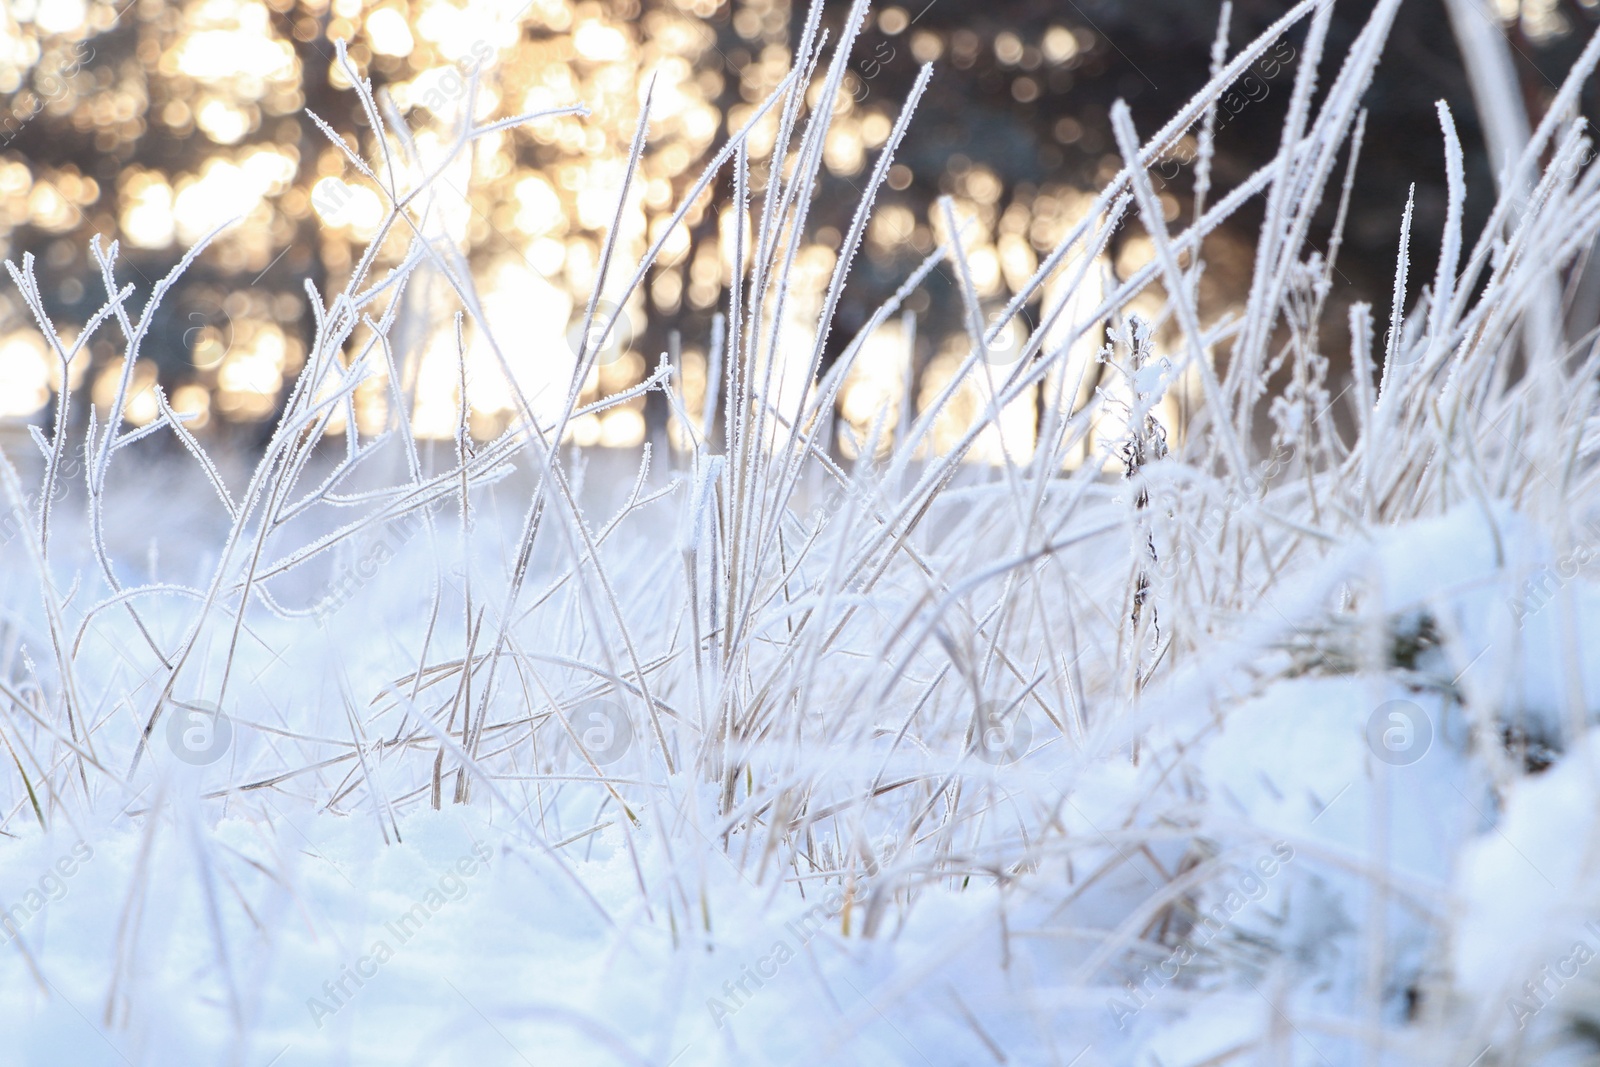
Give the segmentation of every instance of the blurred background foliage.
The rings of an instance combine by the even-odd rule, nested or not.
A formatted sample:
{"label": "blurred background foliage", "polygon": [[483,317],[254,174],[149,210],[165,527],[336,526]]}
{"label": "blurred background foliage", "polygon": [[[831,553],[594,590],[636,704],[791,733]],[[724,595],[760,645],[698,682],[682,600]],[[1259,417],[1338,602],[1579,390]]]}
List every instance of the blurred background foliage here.
{"label": "blurred background foliage", "polygon": [[[649,84],[655,85],[647,151],[619,230],[619,266],[629,268],[664,225],[707,157],[784,75],[805,8],[792,0],[467,0],[7,0],[0,27],[0,247],[11,259],[32,251],[56,330],[69,340],[105,298],[87,244],[96,233],[121,242],[120,278],[147,292],[197,238],[224,219],[243,217],[186,273],[147,343],[130,420],[155,418],[155,376],[200,432],[247,442],[261,435],[304,357],[312,326],[303,280],[334,293],[382,215],[378,196],[312,124],[309,108],[375,160],[372,130],[333,59],[335,40],[406,118],[424,155],[448,142],[476,73],[478,121],[582,103],[592,111],[482,138],[464,169],[447,172],[430,210],[472,261],[491,318],[528,359],[532,392],[570,371],[573,336],[617,202],[630,139]],[[879,6],[858,45],[791,294],[797,331],[812,317],[865,178],[921,62],[937,71],[883,195],[828,344],[834,355],[943,233],[936,198],[951,195],[980,295],[996,308],[1017,288],[1118,167],[1106,114],[1115,98],[1127,98],[1142,132],[1155,129],[1206,79],[1219,0],[913,0]],[[1442,151],[1432,102],[1450,100],[1469,148],[1475,218],[1486,215],[1494,180],[1441,0],[1407,2],[1372,92],[1364,168],[1342,265],[1346,299],[1386,296],[1403,207],[1392,174],[1416,180],[1420,277],[1444,215]],[[697,202],[626,311],[621,336],[586,385],[589,396],[634,384],[671,348],[692,410],[703,392],[710,322],[732,273],[726,181]],[[908,304],[918,320],[889,329],[841,398],[844,452],[880,409],[901,410],[936,388],[964,350],[957,294],[946,271],[935,271]],[[1493,0],[1535,117],[1596,20],[1593,0]],[[1276,150],[1300,34],[1284,42],[1219,135],[1216,183],[1226,189]],[[0,300],[0,416],[41,418],[60,379],[10,285]],[[454,339],[424,330],[401,340],[420,347],[403,388],[419,433],[453,433],[459,386]],[[1246,287],[1256,218],[1248,212],[1207,244],[1206,306],[1219,315]],[[664,429],[665,413],[641,400],[574,426],[580,445],[630,446]],[[492,434],[509,418],[511,399],[482,344],[472,345],[468,391],[475,434]],[[71,371],[104,411],[121,367],[113,326]],[[1230,36],[1235,48],[1257,35],[1287,4],[1238,0]],[[1134,222],[1118,234],[1104,270],[1123,276],[1152,254]],[[1164,169],[1163,203],[1175,224],[1189,218],[1192,166]],[[390,388],[377,379],[361,388],[356,419],[370,432],[389,420]],[[1334,20],[1334,55],[1358,32],[1371,4],[1346,0]],[[770,123],[752,141],[756,188],[774,135]],[[823,20],[836,31],[847,5],[834,3]]]}

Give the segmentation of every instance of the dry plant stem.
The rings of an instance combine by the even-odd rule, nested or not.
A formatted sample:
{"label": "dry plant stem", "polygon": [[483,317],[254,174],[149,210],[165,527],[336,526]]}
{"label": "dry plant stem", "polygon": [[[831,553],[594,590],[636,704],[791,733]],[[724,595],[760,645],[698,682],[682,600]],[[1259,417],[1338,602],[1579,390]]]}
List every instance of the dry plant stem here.
{"label": "dry plant stem", "polygon": [[[0,656],[0,743],[17,772],[5,819],[54,825],[152,781],[138,760],[166,704],[227,697],[249,746],[192,796],[155,790],[119,923],[107,1015],[137,1023],[159,848],[175,834],[205,916],[204,963],[218,970],[217,1016],[241,1047],[255,1031],[241,943],[224,938],[241,885],[200,819],[294,802],[327,817],[358,813],[372,840],[398,841],[405,813],[446,799],[482,807],[611,921],[562,850],[616,826],[640,918],[671,931],[673,945],[717,946],[730,892],[776,905],[837,887],[840,934],[884,936],[930,892],[994,891],[997,905],[945,939],[1070,939],[1077,975],[1050,996],[1103,996],[1125,962],[1161,958],[1236,857],[1249,855],[1265,828],[1217,799],[1197,751],[1232,730],[1234,710],[1280,684],[1416,682],[1424,668],[1390,669],[1394,623],[1376,588],[1385,525],[1466,505],[1488,521],[1502,563],[1516,558],[1506,510],[1574,536],[1597,477],[1592,415],[1600,348],[1528,362],[1529,317],[1560,330],[1546,297],[1600,233],[1600,168],[1587,165],[1575,105],[1600,52],[1593,41],[1511,169],[1486,231],[1467,251],[1465,153],[1448,108],[1438,110],[1448,198],[1438,269],[1416,295],[1409,208],[1376,385],[1376,324],[1366,304],[1350,308],[1353,429],[1336,426],[1323,338],[1366,125],[1360,105],[1397,7],[1383,0],[1327,80],[1329,5],[1307,0],[1230,60],[1225,6],[1206,84],[1173,120],[1142,142],[1123,104],[1110,112],[1123,167],[992,321],[984,320],[963,231],[946,203],[940,243],[825,369],[822,358],[880,186],[911,133],[925,68],[876,159],[832,272],[803,302],[795,281],[834,113],[867,12],[854,2],[831,56],[813,5],[790,73],[714,156],[636,267],[624,224],[651,114],[639,115],[571,372],[540,411],[517,383],[526,355],[486,314],[470,265],[440,220],[439,182],[479,138],[542,116],[476,123],[476,82],[438,160],[393,105],[346,65],[370,133],[338,148],[386,204],[378,237],[329,299],[310,287],[315,339],[248,485],[231,487],[162,392],[151,427],[124,429],[125,400],[90,416],[88,537],[108,528],[105,468],[116,453],[170,429],[227,523],[212,573],[195,584],[118,585],[113,557],[97,542],[85,589],[51,580],[72,516],[29,503],[9,465],[0,474],[38,580],[54,658],[15,680]],[[294,595],[314,567],[404,517],[424,528],[431,586],[414,567],[416,608],[366,673],[329,668],[325,702],[261,713],[251,657],[327,618]],[[670,231],[725,172],[733,186],[732,281],[712,333],[701,409],[682,390],[680,348],[635,386],[584,401],[587,376],[639,290]],[[1374,1053],[1390,1048],[1377,1005],[1398,988],[1394,916],[1448,932],[1450,900],[1431,881],[1325,844],[1309,829],[1293,839],[1300,863],[1359,879],[1367,933],[1354,934],[1349,1006],[1315,1023]],[[938,389],[893,411],[851,426],[854,462],[836,459],[840,399],[906,300],[938,268],[955,279],[968,337]],[[1275,156],[1230,189],[1212,188],[1220,96],[1303,19],[1307,40]],[[660,390],[670,414],[673,450],[645,449],[613,514],[586,518],[583,462],[560,444],[575,421]],[[1245,313],[1209,320],[1199,304],[1206,238],[1259,195],[1268,202]],[[454,441],[424,454],[412,426],[430,285],[454,306]],[[1489,777],[1502,792],[1524,772],[1497,732],[1501,677],[1427,683],[1467,707]],[[471,439],[467,321],[511,395],[509,425],[487,441]],[[1147,169],[1198,128],[1195,208],[1189,225],[1169,227]],[[142,673],[144,621],[182,635],[134,704],[92,668],[108,648]],[[113,253],[99,257],[108,300],[77,341],[115,317],[128,347],[123,393],[163,287],[134,321],[112,274]],[[1135,210],[1156,255],[1125,279],[1097,286],[1112,235]],[[618,701],[633,745],[620,754],[591,750],[579,714]],[[1154,406],[1185,370],[1200,382],[1163,457]],[[378,435],[356,425],[356,388],[383,374],[394,420]],[[66,465],[72,398],[65,390],[41,446],[49,486]],[[1041,310],[1014,366],[998,370],[984,355],[1030,303]],[[990,712],[1033,731],[1014,756],[985,751]],[[1558,707],[1569,732],[1584,724],[1582,677],[1564,669]],[[964,990],[956,1006],[980,1045],[1009,1049]],[[1268,402],[1276,452],[1263,457],[1252,433],[1255,406]],[[12,274],[43,330],[42,302],[27,259]],[[1024,403],[1039,415],[1028,445],[1001,416]],[[1315,218],[1334,195],[1339,207],[1324,255]],[[1270,992],[1294,1026],[1304,1022],[1290,985]],[[1576,628],[1561,614],[1563,665],[1578,663]],[[932,963],[900,973],[894,996],[930,979]],[[1459,624],[1438,611],[1441,648],[1457,648]],[[378,605],[406,583],[387,576],[363,597]],[[1248,958],[1232,944],[1206,957],[1221,970]],[[1399,809],[1368,811],[1378,841]],[[52,341],[66,384],[76,348]],[[1247,1046],[1285,1051],[1269,1026]],[[1115,378],[1084,356],[1105,343]],[[1112,781],[1127,781],[1125,804],[1103,804]],[[131,786],[109,772],[132,750]],[[843,1011],[834,1038],[868,1024]],[[1037,930],[1014,920],[1042,900]],[[500,526],[503,487],[522,486]],[[1220,379],[1212,352],[1234,353]]]}

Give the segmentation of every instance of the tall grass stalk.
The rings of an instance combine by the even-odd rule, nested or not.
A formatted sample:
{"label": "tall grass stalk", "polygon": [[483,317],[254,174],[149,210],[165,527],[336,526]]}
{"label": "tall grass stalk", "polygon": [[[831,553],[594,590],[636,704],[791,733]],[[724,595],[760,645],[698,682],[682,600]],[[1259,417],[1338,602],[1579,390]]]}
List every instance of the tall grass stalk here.
{"label": "tall grass stalk", "polygon": [[[1322,670],[1352,652],[1326,635],[1387,626],[1352,552],[1383,528],[1468,504],[1509,507],[1570,531],[1597,503],[1593,322],[1572,331],[1562,288],[1600,234],[1600,182],[1577,104],[1600,53],[1592,40],[1534,130],[1499,108],[1485,122],[1507,165],[1487,227],[1468,247],[1463,149],[1449,108],[1438,108],[1449,196],[1437,274],[1419,294],[1408,200],[1387,321],[1362,302],[1348,307],[1349,353],[1322,348],[1367,116],[1361,106],[1400,0],[1380,0],[1336,71],[1326,54],[1332,4],[1304,0],[1230,57],[1226,5],[1208,81],[1166,125],[1141,133],[1122,103],[1110,115],[1123,167],[995,321],[984,322],[956,213],[945,204],[942,243],[828,365],[824,357],[872,208],[934,71],[924,67],[872,168],[804,343],[794,343],[794,278],[831,124],[868,3],[855,0],[832,43],[812,6],[789,75],[715,154],[639,264],[618,263],[618,243],[651,124],[646,96],[559,411],[540,415],[518,368],[550,361],[487,317],[468,262],[429,216],[438,177],[487,133],[583,118],[579,107],[462,126],[438,158],[425,160],[400,115],[339,53],[372,132],[362,151],[316,121],[388,205],[371,245],[331,297],[305,283],[316,319],[308,356],[246,481],[235,485],[163,395],[148,426],[126,424],[131,382],[162,300],[211,238],[194,248],[131,315],[114,245],[95,247],[107,300],[68,346],[48,318],[29,255],[7,268],[63,369],[53,423],[37,432],[44,489],[29,496],[11,462],[0,464],[6,504],[26,518],[22,557],[37,607],[13,607],[51,656],[0,682],[5,821],[62,824],[109,816],[145,820],[144,857],[127,895],[106,1018],[154,1008],[134,992],[155,840],[169,833],[196,856],[231,1023],[243,1033],[252,1017],[224,914],[240,905],[219,880],[231,861],[204,829],[224,812],[301,805],[330,816],[367,812],[386,843],[412,808],[470,806],[501,822],[613,922],[564,849],[606,825],[620,828],[642,911],[690,944],[715,942],[718,856],[766,895],[846,888],[840,933],[880,937],[930,893],[985,885],[1058,900],[1062,928],[1103,882],[1131,893],[1072,949],[1078,982],[1062,1001],[1119,988],[1116,967],[1149,948],[1222,865],[1205,843],[1250,834],[1206,806],[1185,759],[1196,707],[1211,729],[1274,675],[1287,648]],[[711,337],[703,404],[693,411],[667,358],[638,388],[582,405],[583,385],[623,307],[695,200],[723,180],[734,190],[733,276]],[[833,449],[836,406],[851,367],[933,271],[952,279],[967,312],[966,355],[925,404],[879,420],[853,464]],[[194,464],[220,529],[199,579],[146,577],[114,551],[133,446],[170,432]],[[1217,101],[1281,36],[1306,34],[1278,152],[1232,190],[1212,188]],[[646,451],[616,512],[599,524],[584,510],[583,462],[566,440],[573,422],[651,391],[665,395],[686,447]],[[400,330],[425,277],[444,284],[456,305],[458,431],[448,447],[426,448],[407,417],[420,338]],[[1207,238],[1259,196],[1266,204],[1243,314],[1209,318],[1198,302]],[[172,787],[158,747],[169,717],[204,702],[234,719],[235,748],[194,796]],[[410,517],[427,533],[339,615],[316,616],[318,575],[389,524]],[[1326,1025],[1378,1050],[1394,966],[1373,897],[1361,1007]],[[491,350],[515,401],[511,424],[489,441],[472,439],[467,399],[468,332]],[[111,407],[78,418],[67,365],[113,322],[126,358]],[[1086,836],[1078,790],[1108,763],[1160,769],[1160,779]],[[1200,141],[1192,221],[1171,227],[1147,169],[1188,135]],[[1116,232],[1142,230],[1155,257],[1083,302]],[[1086,343],[1127,372],[1126,388],[1079,392],[1068,359]],[[375,374],[390,383],[388,432],[358,432],[355,390]],[[1480,109],[1504,81],[1493,38],[1470,33]],[[1031,306],[1039,323],[1008,367],[987,359],[999,332]],[[77,515],[51,509],[66,456],[87,457]],[[1001,428],[1008,407],[1045,397],[1031,442]],[[1180,392],[1189,417],[1157,448],[1155,412]],[[597,755],[584,730],[597,714],[632,746]],[[1499,737],[1494,710],[1468,700],[1478,738]],[[294,704],[278,709],[279,657],[295,666]],[[756,158],[751,132],[774,122],[771,153]],[[1392,872],[1357,864],[1361,876],[1387,894]],[[1471,0],[1451,0],[1457,29],[1472,27]],[[1348,365],[1349,388],[1331,398],[1331,368]],[[1005,463],[971,462],[995,438]],[[1440,907],[1426,919],[1447,940],[1450,915]],[[1319,222],[1338,181],[1336,224]]]}

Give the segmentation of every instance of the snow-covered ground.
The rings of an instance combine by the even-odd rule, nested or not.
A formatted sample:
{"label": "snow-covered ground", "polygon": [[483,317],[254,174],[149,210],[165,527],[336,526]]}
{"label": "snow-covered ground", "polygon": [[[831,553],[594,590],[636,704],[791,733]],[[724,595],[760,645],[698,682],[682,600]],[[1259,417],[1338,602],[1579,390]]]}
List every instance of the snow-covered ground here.
{"label": "snow-covered ground", "polygon": [[[8,825],[0,898],[16,928],[0,956],[0,1018],[21,1063],[984,1063],[1200,1063],[1238,1048],[1266,1049],[1271,1062],[1355,1062],[1381,1026],[1390,1062],[1434,1062],[1441,1034],[1417,1028],[1419,999],[1446,988],[1459,1003],[1425,1008],[1477,1023],[1455,1051],[1533,1048],[1600,1003],[1585,964],[1600,945],[1595,899],[1596,747],[1584,738],[1542,774],[1526,776],[1506,748],[1483,750],[1477,707],[1563,748],[1567,668],[1585,702],[1600,677],[1600,598],[1581,567],[1556,585],[1537,580],[1561,565],[1545,530],[1512,510],[1470,505],[1404,524],[1280,576],[1271,595],[1209,638],[1207,655],[1144,693],[1138,713],[1067,744],[1040,719],[1021,759],[961,771],[995,833],[968,838],[970,875],[930,877],[898,856],[889,818],[875,858],[835,874],[759,857],[770,831],[741,828],[723,840],[717,790],[680,771],[633,790],[649,747],[637,736],[607,766],[634,812],[629,818],[578,773],[485,781],[471,805],[397,799],[415,779],[393,749],[364,744],[367,796],[328,805],[328,789],[351,771],[351,746],[308,728],[312,702],[385,676],[359,649],[414,640],[426,616],[355,597],[310,638],[298,622],[262,618],[236,668],[254,684],[234,702],[222,756],[196,766],[158,729],[147,775],[84,804],[40,798],[52,830],[42,833],[24,796]],[[1434,633],[1406,663],[1359,671],[1363,610],[1395,633]],[[817,793],[860,775],[861,742],[818,752]],[[127,662],[88,656],[84,678],[103,692],[136,694]],[[131,751],[132,703],[102,711],[98,748]],[[305,768],[289,781],[200,801],[227,784],[254,786],[278,763]],[[896,774],[949,766],[959,750],[899,761]],[[385,568],[424,570],[425,545],[404,545]],[[382,642],[351,621],[385,617]],[[1558,659],[1568,624],[1574,661]]]}
{"label": "snow-covered ground", "polygon": [[[0,1028],[0,1064],[300,1064],[1434,1064],[1591,1063],[1600,1048],[1599,798],[1600,440],[1593,415],[1600,358],[1562,314],[1600,224],[1600,182],[1575,104],[1600,52],[1592,45],[1509,170],[1487,230],[1470,243],[1455,120],[1439,111],[1450,198],[1439,272],[1425,285],[1410,274],[1408,207],[1392,312],[1350,307],[1350,386],[1334,395],[1320,329],[1337,273],[1311,238],[1363,127],[1360,99],[1396,8],[1383,0],[1341,63],[1323,55],[1328,6],[1309,0],[1237,53],[1172,124],[1141,136],[1124,107],[1111,113],[1126,168],[1013,301],[1040,304],[1040,329],[1000,361],[960,244],[936,252],[973,314],[968,354],[904,425],[890,405],[849,463],[834,446],[837,391],[902,292],[823,370],[821,333],[780,301],[862,5],[833,51],[802,38],[798,69],[819,61],[808,95],[786,80],[711,164],[746,190],[756,123],[791,165],[752,203],[749,270],[718,328],[704,410],[689,412],[670,363],[647,381],[676,419],[644,455],[584,455],[561,442],[594,353],[581,352],[564,411],[528,403],[496,438],[416,441],[409,420],[359,434],[351,394],[413,364],[419,327],[398,283],[432,271],[506,367],[538,357],[495,335],[443,235],[403,228],[405,167],[379,167],[395,236],[323,307],[312,351],[261,454],[211,457],[167,409],[141,430],[76,398],[0,463]],[[1175,233],[1145,170],[1192,130],[1205,143],[1218,98],[1281,34],[1308,21],[1283,153]],[[1255,287],[1240,312],[1204,322],[1195,301],[1202,235],[1258,194],[1267,200]],[[1113,230],[1138,226],[1155,258],[1083,300]],[[117,295],[91,327],[138,338],[160,304]],[[908,128],[899,123],[873,165],[876,190]],[[27,261],[12,277],[49,330]],[[1091,365],[1112,385],[1076,387]]]}

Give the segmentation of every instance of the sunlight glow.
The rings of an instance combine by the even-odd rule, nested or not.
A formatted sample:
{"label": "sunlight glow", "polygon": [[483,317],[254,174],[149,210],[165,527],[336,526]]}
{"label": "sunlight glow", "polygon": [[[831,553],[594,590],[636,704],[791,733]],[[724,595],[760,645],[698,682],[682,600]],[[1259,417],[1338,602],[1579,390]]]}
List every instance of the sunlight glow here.
{"label": "sunlight glow", "polygon": [[35,330],[20,330],[0,338],[0,417],[30,416],[45,407],[50,397],[50,372],[52,359],[47,353],[45,344]]}

